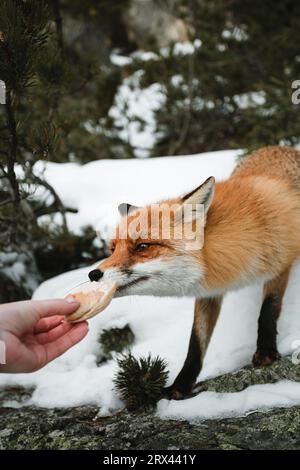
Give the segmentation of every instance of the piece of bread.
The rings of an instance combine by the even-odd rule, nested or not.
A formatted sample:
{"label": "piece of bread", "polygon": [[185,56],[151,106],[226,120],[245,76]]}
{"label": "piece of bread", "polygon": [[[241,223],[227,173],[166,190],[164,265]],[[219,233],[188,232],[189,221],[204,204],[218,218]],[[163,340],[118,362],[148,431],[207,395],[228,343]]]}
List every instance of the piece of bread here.
{"label": "piece of bread", "polygon": [[97,287],[95,287],[91,290],[88,290],[72,294],[71,295],[77,299],[80,303],[79,308],[75,312],[65,317],[68,322],[74,323],[89,319],[96,315],[102,311],[108,306],[112,299],[115,293],[116,289],[116,283],[97,283]]}

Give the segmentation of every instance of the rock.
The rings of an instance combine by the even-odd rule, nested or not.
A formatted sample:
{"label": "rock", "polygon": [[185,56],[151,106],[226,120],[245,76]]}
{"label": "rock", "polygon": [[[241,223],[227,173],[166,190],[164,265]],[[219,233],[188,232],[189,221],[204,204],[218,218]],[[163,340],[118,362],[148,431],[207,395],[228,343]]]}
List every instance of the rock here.
{"label": "rock", "polygon": [[94,405],[74,408],[49,410],[29,407],[19,409],[7,408],[0,408],[1,425],[0,440],[0,449],[163,449],[278,449],[300,449],[300,407],[293,407],[289,409],[278,409],[267,412],[255,412],[246,417],[207,421],[197,425],[192,425],[184,421],[163,421],[151,414],[130,414],[123,412],[108,418],[96,418],[98,410]]}
{"label": "rock", "polygon": [[154,43],[159,47],[165,47],[175,42],[184,42],[188,40],[187,26],[183,20],[174,16],[172,10],[175,8],[176,0],[171,0],[168,5],[159,5],[154,0],[150,0],[142,2],[139,0],[132,0],[129,9],[124,15],[124,20],[127,27],[127,33],[130,41],[137,44],[139,49],[148,49],[150,45]]}
{"label": "rock", "polygon": [[0,431],[0,439],[3,438],[10,436],[12,433],[13,435],[13,430],[8,428],[6,429],[4,429]]}
{"label": "rock", "polygon": [[284,357],[280,361],[274,362],[270,367],[265,367],[255,368],[251,366],[248,366],[234,373],[230,373],[214,378],[198,384],[194,390],[198,393],[204,391],[213,391],[221,393],[224,392],[239,392],[252,385],[268,383],[273,383],[282,380],[300,381],[300,366],[293,364],[290,357]]}
{"label": "rock", "polygon": [[[256,411],[246,416],[237,418],[208,420],[197,424],[191,424],[185,421],[163,420],[150,413],[129,414],[126,410],[109,417],[99,417],[97,406],[85,406],[52,410],[33,407],[11,408],[1,406],[7,400],[24,400],[29,394],[28,390],[20,388],[12,388],[0,391],[0,449],[141,449],[168,450],[179,449],[183,450],[194,449],[300,449],[300,405],[289,408],[279,408],[267,411]],[[268,383],[283,379],[299,380],[299,369],[287,356],[268,368],[255,369],[247,367],[235,373],[209,380],[201,384],[201,390],[214,390],[218,392],[230,392],[239,391],[256,383]]]}

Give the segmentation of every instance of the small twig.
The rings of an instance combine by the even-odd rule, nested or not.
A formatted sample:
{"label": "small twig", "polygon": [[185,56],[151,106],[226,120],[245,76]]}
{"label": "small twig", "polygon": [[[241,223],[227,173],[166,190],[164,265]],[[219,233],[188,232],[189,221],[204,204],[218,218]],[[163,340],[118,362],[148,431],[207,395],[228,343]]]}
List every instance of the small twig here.
{"label": "small twig", "polygon": [[[36,218],[40,217],[44,215],[50,215],[59,211],[59,209],[55,203],[52,204],[48,206],[42,206],[38,208],[34,209],[34,214]],[[78,213],[78,210],[75,208],[64,206],[64,211],[70,213]]]}
{"label": "small twig", "polygon": [[7,199],[5,200],[0,202],[0,207],[8,204],[14,203],[14,200],[12,199]]}
{"label": "small twig", "polygon": [[178,150],[180,150],[185,141],[188,134],[189,129],[191,120],[192,111],[193,91],[194,69],[194,57],[195,53],[189,55],[188,60],[188,105],[185,111],[183,123],[179,137],[177,141],[176,140],[170,150],[170,154],[176,154]]}
{"label": "small twig", "polygon": [[8,126],[10,133],[10,153],[7,159],[7,176],[9,180],[13,193],[14,201],[16,206],[19,206],[20,200],[20,196],[19,187],[14,167],[17,159],[18,138],[17,136],[15,116],[12,104],[11,92],[7,86],[6,91],[6,102],[5,106],[7,118]]}
{"label": "small twig", "polygon": [[4,166],[4,164],[3,166],[1,162],[0,164],[0,169],[2,172],[4,176],[4,177],[8,177],[7,171],[6,170]]}
{"label": "small twig", "polygon": [[63,27],[62,18],[60,8],[60,4],[59,0],[52,0],[52,4],[56,28],[57,38],[58,44],[61,51],[62,52],[64,48]]}
{"label": "small twig", "polygon": [[44,186],[50,192],[53,197],[55,202],[53,203],[57,206],[57,211],[60,211],[62,215],[64,227],[67,231],[68,229],[67,224],[66,217],[65,213],[67,212],[66,208],[58,195],[53,187],[45,180],[36,175],[33,175],[33,179],[42,186]]}

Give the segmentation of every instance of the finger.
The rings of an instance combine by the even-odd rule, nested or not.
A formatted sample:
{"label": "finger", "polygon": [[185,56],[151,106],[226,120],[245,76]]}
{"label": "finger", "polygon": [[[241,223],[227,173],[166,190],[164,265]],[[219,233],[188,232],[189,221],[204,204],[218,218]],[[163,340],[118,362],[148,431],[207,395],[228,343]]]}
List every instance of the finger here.
{"label": "finger", "polygon": [[44,346],[46,353],[46,363],[50,362],[62,354],[73,346],[79,342],[85,337],[88,332],[88,326],[86,322],[85,322],[74,325],[71,330],[61,337],[56,340],[46,344]]}
{"label": "finger", "polygon": [[56,315],[60,315],[64,316],[72,313],[78,308],[80,304],[78,300],[71,296],[69,296],[65,299],[42,300],[36,301],[32,301],[33,304],[32,307],[38,314],[40,318],[43,318]]}
{"label": "finger", "polygon": [[56,340],[64,335],[72,329],[72,325],[66,322],[61,322],[60,324],[53,328],[48,331],[35,335],[35,339],[37,340],[39,344],[44,344],[52,342]]}
{"label": "finger", "polygon": [[15,320],[12,326],[15,334],[21,334],[27,331],[31,328],[35,326],[37,322],[43,318],[55,316],[59,315],[64,316],[73,313],[80,305],[78,301],[71,296],[66,299],[42,300],[18,302],[14,304],[18,309],[18,319],[15,318]]}
{"label": "finger", "polygon": [[57,315],[57,316],[45,318],[40,319],[34,328],[34,333],[37,334],[49,331],[49,330],[54,328],[63,322],[63,317],[59,315]]}

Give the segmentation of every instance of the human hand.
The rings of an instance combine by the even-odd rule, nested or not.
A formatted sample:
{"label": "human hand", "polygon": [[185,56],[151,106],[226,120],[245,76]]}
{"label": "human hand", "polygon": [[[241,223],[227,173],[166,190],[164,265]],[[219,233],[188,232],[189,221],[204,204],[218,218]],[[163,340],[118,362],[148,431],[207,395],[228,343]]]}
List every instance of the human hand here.
{"label": "human hand", "polygon": [[72,296],[66,299],[27,301],[16,302],[0,305],[0,340],[4,342],[6,353],[6,364],[0,366],[0,372],[11,372],[15,373],[26,372],[32,372],[41,368],[79,342],[85,337],[88,331],[88,326],[87,322],[81,322],[74,325],[64,321],[64,316],[72,313],[81,305]]}

